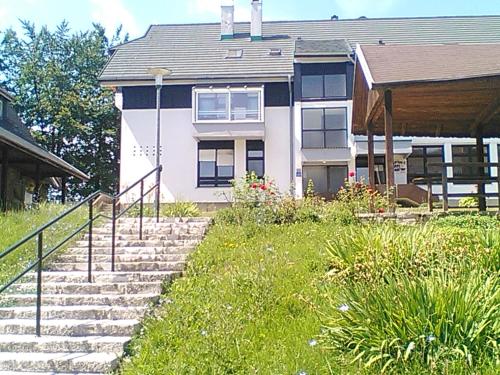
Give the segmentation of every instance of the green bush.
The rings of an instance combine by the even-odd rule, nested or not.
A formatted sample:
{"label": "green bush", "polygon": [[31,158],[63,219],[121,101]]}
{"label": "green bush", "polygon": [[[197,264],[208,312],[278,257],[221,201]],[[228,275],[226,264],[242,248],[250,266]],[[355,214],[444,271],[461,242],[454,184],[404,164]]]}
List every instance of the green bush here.
{"label": "green bush", "polygon": [[328,275],[331,279],[342,282],[359,281],[370,283],[382,282],[387,278],[397,277],[398,275],[421,276],[429,275],[438,270],[445,268],[450,275],[458,275],[465,270],[480,267],[494,271],[498,270],[500,255],[500,235],[498,231],[484,230],[472,236],[470,230],[464,230],[460,228],[446,229],[437,227],[431,224],[423,226],[405,226],[393,224],[380,224],[373,225],[351,226],[337,229],[332,238],[327,244],[326,250],[331,260],[331,268]]}
{"label": "green bush", "polygon": [[474,213],[469,214],[449,215],[443,217],[439,217],[431,219],[431,223],[436,226],[443,227],[451,227],[469,229],[496,229],[500,230],[500,216],[492,216],[484,214]]}
{"label": "green bush", "polygon": [[332,314],[326,325],[326,332],[323,338],[328,346],[341,353],[349,353],[365,367],[373,367],[381,371],[391,369],[397,366],[408,369],[416,364],[439,373],[445,373],[448,366],[454,363],[469,369],[479,368],[484,363],[498,363],[500,356],[498,341],[500,334],[500,286],[498,274],[486,275],[480,272],[462,275],[458,278],[449,276],[444,270],[426,278],[415,278],[402,274],[396,279],[391,279],[376,288],[368,288],[361,284],[355,284],[341,290],[337,298],[332,301]]}
{"label": "green bush", "polygon": [[459,200],[459,207],[464,208],[471,208],[478,207],[478,205],[479,199],[476,197],[464,197]]}

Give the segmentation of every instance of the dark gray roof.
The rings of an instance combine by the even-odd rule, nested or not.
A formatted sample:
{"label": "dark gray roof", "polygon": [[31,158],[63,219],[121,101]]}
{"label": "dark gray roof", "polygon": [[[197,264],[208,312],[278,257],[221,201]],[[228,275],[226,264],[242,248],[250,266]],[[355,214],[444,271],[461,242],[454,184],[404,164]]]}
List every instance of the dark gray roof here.
{"label": "dark gray roof", "polygon": [[301,39],[296,41],[295,46],[295,57],[304,56],[342,56],[351,55],[353,51],[347,40],[343,39],[329,40],[305,40]]}
{"label": "dark gray roof", "polygon": [[[249,41],[250,23],[235,23],[235,39],[220,41],[220,24],[152,25],[144,37],[116,47],[114,54],[103,71],[100,80],[106,82],[153,79],[146,73],[149,67],[157,66],[169,68],[173,74],[167,79],[190,80],[265,77],[284,77],[289,74],[293,74],[293,65],[296,39],[301,38],[305,40],[325,40],[346,39],[353,49],[357,43],[364,44],[378,44],[381,39],[387,44],[496,43],[500,42],[500,16],[479,16],[473,17],[396,18],[390,19],[374,19],[264,22],[263,27],[264,40],[256,42]],[[228,49],[239,48],[244,50],[242,59],[226,59]],[[269,48],[281,48],[282,52],[281,56],[269,56]]]}
{"label": "dark gray roof", "polygon": [[41,147],[36,142],[32,136],[28,128],[23,124],[18,115],[15,111],[12,104],[13,96],[4,89],[0,88],[0,94],[4,99],[5,107],[4,112],[5,116],[0,119],[0,128],[2,128],[30,143],[37,146],[37,147]]}

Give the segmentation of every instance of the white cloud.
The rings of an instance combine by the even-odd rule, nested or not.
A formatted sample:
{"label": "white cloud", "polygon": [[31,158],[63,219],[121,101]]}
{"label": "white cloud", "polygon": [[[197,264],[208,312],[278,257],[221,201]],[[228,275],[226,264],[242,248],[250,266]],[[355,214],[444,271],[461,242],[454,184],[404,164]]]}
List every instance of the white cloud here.
{"label": "white cloud", "polygon": [[136,20],[123,3],[123,0],[89,0],[92,7],[91,16],[93,20],[103,25],[108,33],[112,34],[119,25],[123,25],[124,32],[129,33],[131,37],[136,37],[142,35],[144,31],[140,29]]}
{"label": "white cloud", "polygon": [[[211,18],[220,17],[221,9],[221,5],[230,5],[232,2],[232,0],[188,0],[188,9],[190,14],[195,15],[203,16],[204,15],[211,16]],[[235,1],[235,21],[237,22],[250,21],[251,17],[250,1],[246,0]]]}
{"label": "white cloud", "polygon": [[7,13],[7,8],[5,7],[0,6],[0,19],[6,19],[7,17],[8,11]]}
{"label": "white cloud", "polygon": [[343,18],[355,18],[369,14],[373,14],[374,13],[382,15],[396,4],[399,0],[379,0],[375,1],[371,0],[335,0],[335,3],[339,10],[338,12],[333,12],[336,13]]}

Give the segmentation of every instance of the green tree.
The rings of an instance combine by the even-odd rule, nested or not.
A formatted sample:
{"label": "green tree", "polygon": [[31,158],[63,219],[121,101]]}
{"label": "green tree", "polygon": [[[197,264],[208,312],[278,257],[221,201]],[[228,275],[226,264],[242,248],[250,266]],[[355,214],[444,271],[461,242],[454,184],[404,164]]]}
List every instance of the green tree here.
{"label": "green tree", "polygon": [[24,122],[30,129],[36,140],[47,149],[91,176],[91,180],[87,184],[82,184],[75,180],[69,180],[70,194],[75,197],[86,195],[96,190],[116,191],[119,160],[119,112],[114,105],[113,93],[111,89],[101,87],[98,81],[99,74],[108,60],[110,46],[128,40],[128,35],[122,36],[122,31],[120,27],[111,39],[106,37],[104,28],[96,23],[89,31],[72,33],[67,22],[62,22],[53,32],[44,26],[38,31],[33,23],[22,21],[24,35],[18,35],[12,28],[0,33],[0,82],[15,95],[15,105]]}

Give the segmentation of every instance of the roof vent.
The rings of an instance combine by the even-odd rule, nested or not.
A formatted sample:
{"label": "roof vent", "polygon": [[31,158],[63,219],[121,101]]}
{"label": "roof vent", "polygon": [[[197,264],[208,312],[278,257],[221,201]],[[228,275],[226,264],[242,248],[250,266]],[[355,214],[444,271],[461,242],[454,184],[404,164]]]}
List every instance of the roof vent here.
{"label": "roof vent", "polygon": [[279,48],[271,48],[269,51],[269,55],[272,56],[281,56],[282,54],[282,50]]}
{"label": "roof vent", "polygon": [[243,50],[241,49],[229,49],[225,58],[227,59],[231,59],[242,58],[243,52]]}
{"label": "roof vent", "polygon": [[339,20],[339,16],[337,15],[333,15],[331,18],[332,22],[333,21]]}

